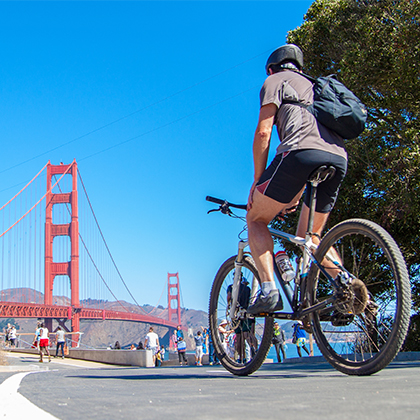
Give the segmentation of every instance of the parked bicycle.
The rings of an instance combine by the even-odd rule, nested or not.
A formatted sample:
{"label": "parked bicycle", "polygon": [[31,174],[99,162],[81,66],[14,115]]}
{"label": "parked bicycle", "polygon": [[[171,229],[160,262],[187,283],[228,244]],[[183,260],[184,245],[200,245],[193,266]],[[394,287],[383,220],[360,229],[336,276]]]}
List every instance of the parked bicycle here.
{"label": "parked bicycle", "polygon": [[[305,239],[270,227],[270,232],[275,242],[285,242],[292,246],[292,251],[288,248],[288,253],[296,256],[296,273],[293,279],[281,275],[278,265],[274,263],[274,270],[288,307],[276,313],[247,314],[246,309],[256,296],[260,287],[258,273],[250,253],[246,251],[248,244],[247,238],[241,239],[247,228],[240,235],[237,254],[226,260],[218,270],[212,286],[209,305],[209,322],[215,350],[219,360],[226,369],[236,375],[248,375],[256,371],[265,360],[271,345],[274,320],[301,320],[307,332],[313,333],[317,346],[327,361],[338,370],[349,375],[370,375],[386,367],[395,357],[404,341],[408,328],[411,304],[410,283],[405,261],[399,248],[388,232],[372,221],[361,219],[349,219],[338,224],[328,231],[317,246],[312,230],[318,184],[334,175],[335,167],[322,165],[308,180],[311,186],[310,213]],[[219,208],[208,212],[218,211],[245,221],[245,217],[236,216],[231,209],[246,210],[246,205],[237,205],[217,198],[207,197],[208,201],[219,204]]]}

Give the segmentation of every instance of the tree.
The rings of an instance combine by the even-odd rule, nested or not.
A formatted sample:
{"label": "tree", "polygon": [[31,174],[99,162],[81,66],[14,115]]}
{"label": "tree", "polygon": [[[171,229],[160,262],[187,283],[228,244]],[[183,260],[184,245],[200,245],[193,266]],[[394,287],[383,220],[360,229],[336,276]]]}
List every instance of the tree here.
{"label": "tree", "polygon": [[349,159],[348,173],[344,182],[335,208],[330,217],[329,227],[346,218],[361,217],[375,221],[387,229],[399,244],[406,260],[412,282],[413,308],[416,313],[420,313],[420,254],[418,250],[420,242],[420,123],[418,118],[420,111],[420,2],[416,0],[317,0],[310,7],[305,15],[303,25],[288,33],[288,42],[299,45],[304,53],[306,72],[315,76],[335,73],[362,101],[367,107],[369,112],[367,128],[360,137],[346,142]]}

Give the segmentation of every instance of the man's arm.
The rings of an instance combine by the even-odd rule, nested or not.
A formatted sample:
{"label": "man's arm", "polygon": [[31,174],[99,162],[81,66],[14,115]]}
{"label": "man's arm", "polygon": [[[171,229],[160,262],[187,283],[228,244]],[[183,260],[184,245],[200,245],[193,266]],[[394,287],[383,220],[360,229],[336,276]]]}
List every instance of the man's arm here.
{"label": "man's arm", "polygon": [[248,210],[251,208],[253,199],[253,194],[257,183],[266,168],[270,145],[272,129],[274,124],[274,118],[278,109],[275,104],[268,104],[263,106],[260,110],[258,124],[254,135],[253,148],[254,172],[254,179],[249,196],[248,203]]}

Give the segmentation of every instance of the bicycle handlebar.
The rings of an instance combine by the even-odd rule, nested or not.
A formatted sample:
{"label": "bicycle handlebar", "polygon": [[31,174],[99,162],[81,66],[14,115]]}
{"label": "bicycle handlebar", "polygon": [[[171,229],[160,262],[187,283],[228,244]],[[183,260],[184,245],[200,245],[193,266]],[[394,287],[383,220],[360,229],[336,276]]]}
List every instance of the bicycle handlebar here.
{"label": "bicycle handlebar", "polygon": [[212,202],[218,204],[222,206],[231,207],[239,209],[245,210],[247,209],[247,205],[240,205],[231,203],[225,200],[223,200],[209,196],[207,196],[206,199],[207,201]]}

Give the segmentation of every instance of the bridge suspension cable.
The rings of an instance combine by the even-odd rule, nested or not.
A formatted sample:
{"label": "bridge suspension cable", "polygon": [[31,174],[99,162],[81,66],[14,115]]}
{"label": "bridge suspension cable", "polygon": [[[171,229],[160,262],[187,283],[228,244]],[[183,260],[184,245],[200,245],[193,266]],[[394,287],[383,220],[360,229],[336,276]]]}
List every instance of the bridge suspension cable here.
{"label": "bridge suspension cable", "polygon": [[121,274],[120,270],[119,270],[111,253],[102,231],[99,224],[95,213],[92,206],[89,196],[87,192],[82,178],[79,169],[78,171],[79,179],[80,179],[83,190],[85,194],[95,222],[97,227],[106,249],[114,267],[119,277],[125,288],[131,297],[138,307],[143,313],[148,314],[139,304],[129,289]]}
{"label": "bridge suspension cable", "polygon": [[[2,237],[14,227],[30,213],[35,207],[39,205],[46,196],[48,192],[46,192],[42,197],[42,198],[37,201],[30,209],[13,224],[6,230],[1,234],[0,233],[0,238]],[[67,169],[62,175],[60,178],[51,188],[52,190],[59,182],[67,173],[69,169]],[[13,198],[14,200],[20,193]],[[21,190],[21,192],[22,192],[26,187]],[[30,181],[29,185],[32,181]],[[9,199],[9,203],[11,202]]]}

